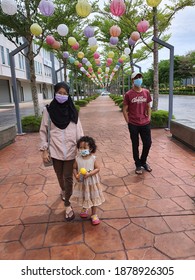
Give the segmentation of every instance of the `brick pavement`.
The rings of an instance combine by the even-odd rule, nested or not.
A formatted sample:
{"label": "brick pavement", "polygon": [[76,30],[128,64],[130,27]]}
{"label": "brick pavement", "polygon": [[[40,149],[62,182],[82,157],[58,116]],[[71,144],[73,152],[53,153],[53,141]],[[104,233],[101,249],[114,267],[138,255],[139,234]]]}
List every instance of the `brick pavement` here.
{"label": "brick pavement", "polygon": [[81,220],[79,216],[79,208],[73,204],[76,215],[75,221],[69,222],[64,221],[64,205],[59,196],[60,190],[53,169],[44,167],[38,150],[39,144],[39,137],[38,133],[17,136],[16,142],[0,151],[0,260],[18,259],[67,260],[92,260],[113,259],[120,260],[133,259],[137,260],[146,259],[151,260],[188,259],[195,260],[195,207],[193,199],[195,195],[195,153],[172,138],[169,132],[162,129],[152,129],[152,136],[153,142],[148,161],[153,169],[152,173],[145,172],[140,176],[135,174],[129,134],[121,112],[109,97],[100,97],[81,109],[80,116],[85,133],[95,138],[98,146],[97,156],[101,167],[100,176],[107,201],[99,207],[98,211],[102,221],[99,226],[92,226],[89,219]]}

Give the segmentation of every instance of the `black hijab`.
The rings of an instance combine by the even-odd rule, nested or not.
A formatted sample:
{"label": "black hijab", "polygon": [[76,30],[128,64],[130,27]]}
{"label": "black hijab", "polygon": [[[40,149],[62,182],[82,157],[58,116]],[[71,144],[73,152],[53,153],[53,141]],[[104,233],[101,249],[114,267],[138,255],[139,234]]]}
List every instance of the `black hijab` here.
{"label": "black hijab", "polygon": [[[65,129],[69,124],[71,121],[75,123],[75,125],[78,121],[78,113],[71,98],[69,94],[69,86],[64,82],[59,82],[61,83],[57,83],[54,87],[54,98],[49,105],[46,106],[50,117],[52,122],[56,125],[55,126],[61,129]],[[55,94],[57,93],[60,88],[64,88],[68,94],[68,100],[62,104],[58,102],[55,98]]]}

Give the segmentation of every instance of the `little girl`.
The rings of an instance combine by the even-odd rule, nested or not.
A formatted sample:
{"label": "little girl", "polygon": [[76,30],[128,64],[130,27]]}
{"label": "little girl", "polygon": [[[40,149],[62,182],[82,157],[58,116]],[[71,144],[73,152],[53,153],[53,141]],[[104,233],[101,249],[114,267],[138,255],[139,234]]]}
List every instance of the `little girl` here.
{"label": "little girl", "polygon": [[[97,165],[95,153],[97,147],[93,138],[87,136],[83,136],[78,140],[77,145],[78,151],[78,155],[73,166],[73,173],[77,181],[73,188],[73,193],[70,199],[71,202],[75,202],[82,207],[80,215],[81,218],[87,218],[89,209],[90,207],[92,210],[91,221],[94,226],[100,223],[100,221],[97,215],[97,206],[101,205],[105,200],[102,191],[98,174],[100,170],[99,166]],[[86,172],[81,172],[85,175],[79,173],[80,170]]]}

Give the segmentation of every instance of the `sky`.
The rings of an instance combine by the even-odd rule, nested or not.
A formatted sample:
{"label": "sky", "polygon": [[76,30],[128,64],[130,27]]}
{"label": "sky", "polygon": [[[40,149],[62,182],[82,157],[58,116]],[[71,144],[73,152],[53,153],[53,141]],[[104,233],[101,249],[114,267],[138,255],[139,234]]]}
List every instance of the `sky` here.
{"label": "sky", "polygon": [[[195,7],[187,7],[180,11],[175,15],[175,17],[172,21],[171,26],[167,32],[168,34],[172,34],[170,39],[166,42],[174,46],[174,55],[184,55],[191,51],[195,51]],[[141,67],[142,73],[146,71],[151,67],[153,59],[152,58],[152,54],[151,57],[144,61],[139,63],[139,66]],[[163,49],[159,51],[159,61],[169,59],[170,53],[169,49],[168,49],[164,47]],[[106,0],[100,0],[99,4],[102,9],[104,2],[109,2]],[[162,0],[161,4],[159,5],[163,5],[163,3],[168,3],[168,1],[164,0]]]}

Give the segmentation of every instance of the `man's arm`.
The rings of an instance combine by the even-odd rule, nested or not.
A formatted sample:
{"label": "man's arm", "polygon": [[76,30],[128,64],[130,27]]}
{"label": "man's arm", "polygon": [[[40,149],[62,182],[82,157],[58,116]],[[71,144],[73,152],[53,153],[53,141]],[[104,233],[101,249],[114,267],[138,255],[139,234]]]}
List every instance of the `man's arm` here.
{"label": "man's arm", "polygon": [[125,119],[125,120],[128,124],[129,121],[128,114],[128,105],[123,104],[123,115]]}

